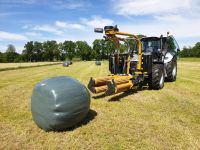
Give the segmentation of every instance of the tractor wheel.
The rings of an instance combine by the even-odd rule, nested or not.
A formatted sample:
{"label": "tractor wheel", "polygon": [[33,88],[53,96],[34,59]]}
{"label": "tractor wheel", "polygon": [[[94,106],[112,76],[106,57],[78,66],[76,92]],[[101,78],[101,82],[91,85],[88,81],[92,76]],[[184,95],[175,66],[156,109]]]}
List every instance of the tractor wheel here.
{"label": "tractor wheel", "polygon": [[167,75],[166,80],[170,82],[172,82],[176,81],[177,71],[177,63],[176,59],[171,59],[173,60],[169,62],[166,67],[166,71]]}
{"label": "tractor wheel", "polygon": [[153,64],[152,68],[152,72],[149,76],[149,88],[151,89],[158,90],[163,88],[164,86],[164,65],[162,64]]}

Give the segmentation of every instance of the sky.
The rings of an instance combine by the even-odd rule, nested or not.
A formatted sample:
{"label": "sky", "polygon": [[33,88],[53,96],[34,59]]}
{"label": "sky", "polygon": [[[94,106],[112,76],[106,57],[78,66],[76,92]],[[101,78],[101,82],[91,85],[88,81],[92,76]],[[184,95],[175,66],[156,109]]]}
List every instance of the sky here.
{"label": "sky", "polygon": [[55,40],[58,42],[62,42],[66,40],[76,41],[81,40],[88,42],[91,46],[94,39],[100,39],[104,36],[101,34],[94,33],[94,27],[103,27],[107,25],[118,25],[119,31],[129,32],[135,34],[142,34],[148,36],[160,36],[162,33],[165,37],[168,31],[175,37],[181,48],[185,46],[194,46],[200,39],[200,0],[0,0],[0,51],[5,52],[7,48],[8,44],[13,44],[16,48],[17,52],[21,53],[24,48],[25,43],[29,41],[38,41],[43,42],[49,40]]}

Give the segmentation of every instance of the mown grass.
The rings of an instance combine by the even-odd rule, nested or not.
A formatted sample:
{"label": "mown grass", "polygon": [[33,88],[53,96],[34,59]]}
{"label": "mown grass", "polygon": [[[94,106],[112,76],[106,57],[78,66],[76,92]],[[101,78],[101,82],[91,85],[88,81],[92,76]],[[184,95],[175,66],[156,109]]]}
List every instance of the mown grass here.
{"label": "mown grass", "polygon": [[31,62],[33,63],[28,62],[24,62],[22,63],[0,63],[0,71],[12,70],[21,69],[34,67],[45,66],[57,64],[59,64],[62,62]]}
{"label": "mown grass", "polygon": [[192,57],[187,57],[183,58],[180,58],[179,61],[185,61],[198,62],[200,61],[200,58]]}
{"label": "mown grass", "polygon": [[178,149],[200,149],[200,72],[200,61],[193,62],[185,60],[178,63],[178,77],[176,82],[172,83],[165,83],[165,88],[159,91],[145,90],[129,93],[123,93],[107,97],[95,97],[91,94],[91,108],[94,112],[92,118],[89,122],[71,130],[63,132],[45,132],[37,127],[33,121],[31,116],[30,105],[30,99],[34,85],[41,80],[51,77],[63,75],[71,76],[77,79],[86,85],[91,76],[95,77],[109,75],[107,62],[103,61],[101,66],[96,66],[94,62],[75,62],[71,67],[63,67],[62,65],[46,66],[35,68],[29,68],[21,70],[16,70],[0,72],[0,149],[90,149]]}

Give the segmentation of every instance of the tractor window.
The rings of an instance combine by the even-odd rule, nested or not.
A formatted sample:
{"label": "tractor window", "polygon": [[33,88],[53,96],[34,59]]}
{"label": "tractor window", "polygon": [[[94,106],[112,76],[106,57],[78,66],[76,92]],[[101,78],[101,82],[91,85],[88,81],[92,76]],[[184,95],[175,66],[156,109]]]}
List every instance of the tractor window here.
{"label": "tractor window", "polygon": [[168,37],[167,41],[168,49],[169,50],[173,52],[176,52],[176,54],[179,49],[179,47],[176,41],[173,37],[169,36],[171,37]]}
{"label": "tractor window", "polygon": [[142,42],[142,51],[145,52],[151,52],[158,51],[159,48],[160,50],[160,40],[156,39],[143,39]]}

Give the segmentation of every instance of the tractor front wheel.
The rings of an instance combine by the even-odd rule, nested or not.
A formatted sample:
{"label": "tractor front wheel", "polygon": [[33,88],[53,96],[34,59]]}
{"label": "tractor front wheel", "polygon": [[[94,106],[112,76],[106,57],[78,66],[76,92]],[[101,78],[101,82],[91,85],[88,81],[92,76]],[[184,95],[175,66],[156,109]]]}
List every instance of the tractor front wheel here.
{"label": "tractor front wheel", "polygon": [[172,61],[167,64],[166,69],[167,76],[166,80],[170,82],[172,82],[176,81],[177,71],[177,63],[176,59],[172,59]]}
{"label": "tractor front wheel", "polygon": [[162,64],[153,64],[152,68],[152,72],[149,76],[149,88],[151,89],[158,90],[163,88],[164,86],[164,65]]}

